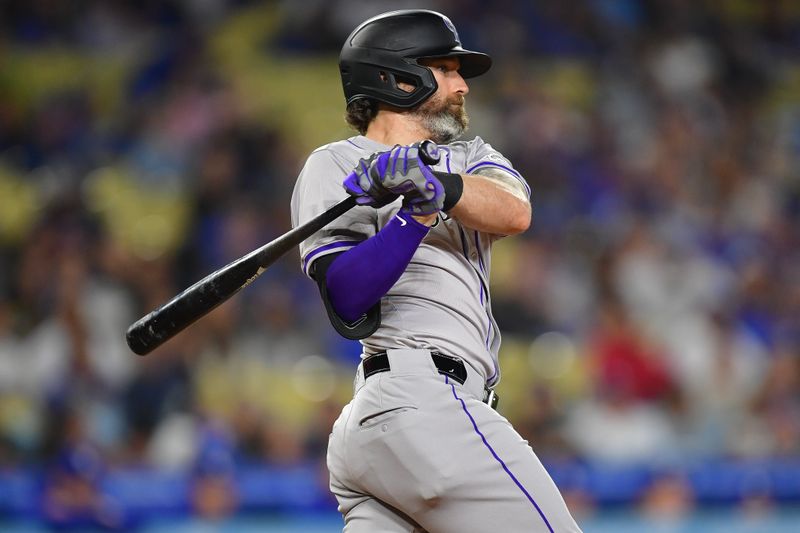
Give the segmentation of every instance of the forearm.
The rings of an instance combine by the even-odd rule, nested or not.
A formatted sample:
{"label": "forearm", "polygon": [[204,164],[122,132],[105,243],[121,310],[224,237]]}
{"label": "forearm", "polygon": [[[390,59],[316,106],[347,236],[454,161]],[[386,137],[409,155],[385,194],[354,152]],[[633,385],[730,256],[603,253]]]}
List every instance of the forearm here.
{"label": "forearm", "polygon": [[463,191],[460,199],[447,214],[458,220],[465,226],[480,231],[500,235],[511,235],[523,232],[528,229],[531,219],[531,207],[528,201],[510,187],[494,179],[478,175],[462,175],[463,183]]}
{"label": "forearm", "polygon": [[330,302],[337,314],[347,322],[353,322],[383,297],[401,276],[428,230],[428,226],[416,223],[410,215],[398,214],[377,234],[337,257],[330,265],[325,273]]}

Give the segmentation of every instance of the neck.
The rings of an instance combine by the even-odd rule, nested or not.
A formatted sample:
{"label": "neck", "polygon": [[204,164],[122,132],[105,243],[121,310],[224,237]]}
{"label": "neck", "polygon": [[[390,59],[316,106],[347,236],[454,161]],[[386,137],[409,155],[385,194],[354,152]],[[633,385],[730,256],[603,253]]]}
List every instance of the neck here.
{"label": "neck", "polygon": [[430,138],[430,133],[416,121],[412,119],[405,113],[392,110],[381,109],[369,125],[367,130],[364,136],[379,143],[387,145],[409,145]]}

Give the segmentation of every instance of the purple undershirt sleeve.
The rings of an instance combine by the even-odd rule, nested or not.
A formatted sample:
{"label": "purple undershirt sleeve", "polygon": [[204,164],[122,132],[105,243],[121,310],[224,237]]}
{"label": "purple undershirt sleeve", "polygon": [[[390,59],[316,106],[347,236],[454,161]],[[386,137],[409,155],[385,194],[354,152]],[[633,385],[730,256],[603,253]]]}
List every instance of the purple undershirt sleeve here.
{"label": "purple undershirt sleeve", "polygon": [[419,245],[429,230],[427,226],[413,219],[409,214],[397,213],[378,233],[335,258],[328,268],[326,274],[326,282],[329,300],[337,314],[346,322],[355,322],[386,294],[402,275]]}

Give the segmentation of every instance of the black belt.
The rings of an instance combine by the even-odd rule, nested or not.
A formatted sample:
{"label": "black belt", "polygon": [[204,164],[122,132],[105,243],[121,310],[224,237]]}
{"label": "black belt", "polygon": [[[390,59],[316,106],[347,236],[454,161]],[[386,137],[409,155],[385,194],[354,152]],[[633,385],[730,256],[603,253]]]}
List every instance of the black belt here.
{"label": "black belt", "polygon": [[[459,383],[463,385],[467,378],[467,371],[463,362],[459,359],[433,350],[430,354],[433,361],[440,374],[446,375]],[[368,356],[362,361],[362,365],[364,373],[364,380],[375,374],[388,371],[391,369],[387,352],[383,351]],[[499,396],[495,392],[484,385],[484,402],[495,408],[499,400]]]}

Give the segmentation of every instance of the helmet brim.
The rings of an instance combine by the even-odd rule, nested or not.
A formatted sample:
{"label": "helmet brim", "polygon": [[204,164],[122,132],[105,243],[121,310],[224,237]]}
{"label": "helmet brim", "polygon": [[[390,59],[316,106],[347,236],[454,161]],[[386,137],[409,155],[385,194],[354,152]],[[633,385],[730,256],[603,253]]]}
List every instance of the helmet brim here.
{"label": "helmet brim", "polygon": [[431,59],[445,57],[455,57],[459,58],[460,62],[459,74],[465,79],[480,76],[489,70],[492,65],[492,61],[491,57],[483,53],[463,49],[459,48],[449,50],[443,54],[438,54],[422,57],[416,59]]}

